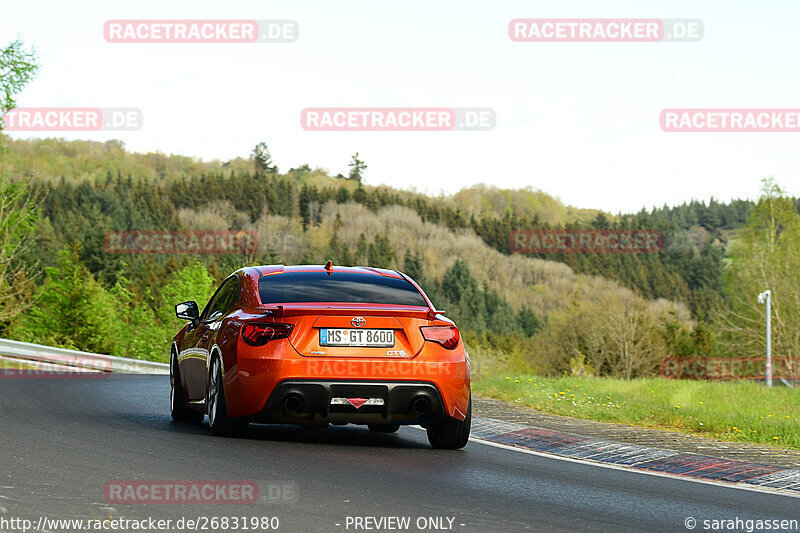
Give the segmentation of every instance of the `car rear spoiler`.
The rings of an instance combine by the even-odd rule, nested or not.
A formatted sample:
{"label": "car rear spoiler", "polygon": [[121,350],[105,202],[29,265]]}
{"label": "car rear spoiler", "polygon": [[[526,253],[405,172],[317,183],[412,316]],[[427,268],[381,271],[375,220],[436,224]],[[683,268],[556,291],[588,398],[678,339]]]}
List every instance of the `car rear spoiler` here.
{"label": "car rear spoiler", "polygon": [[438,319],[448,320],[440,315],[444,312],[428,308],[408,306],[377,306],[365,303],[365,306],[319,302],[312,303],[273,305],[266,305],[259,310],[275,318],[294,316],[299,316],[311,314],[320,315],[339,315],[345,313],[350,313],[355,315],[372,316],[398,315],[431,320]]}

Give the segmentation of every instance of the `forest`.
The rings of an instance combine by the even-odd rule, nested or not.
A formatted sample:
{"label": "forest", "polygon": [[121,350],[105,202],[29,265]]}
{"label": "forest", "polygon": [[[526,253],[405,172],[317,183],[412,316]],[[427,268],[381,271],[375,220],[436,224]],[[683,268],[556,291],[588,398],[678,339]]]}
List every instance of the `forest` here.
{"label": "forest", "polygon": [[[628,378],[656,375],[662,358],[681,356],[759,356],[763,350],[763,310],[754,297],[768,286],[774,292],[774,352],[784,357],[796,357],[800,339],[800,200],[787,195],[773,179],[763,179],[760,200],[692,201],[679,205],[617,214],[568,206],[537,188],[506,190],[480,184],[450,195],[433,196],[364,182],[366,163],[353,156],[348,177],[303,165],[281,173],[262,142],[248,156],[222,162],[158,153],[129,153],[121,141],[13,140],[2,135],[0,238],[5,243],[0,261],[0,337],[116,355],[165,361],[170,340],[182,324],[173,314],[173,304],[192,298],[204,304],[217,284],[238,267],[255,264],[310,264],[367,265],[402,270],[418,281],[434,303],[458,323],[480,372],[510,369],[553,375],[604,375]],[[512,230],[537,228],[645,229],[662,231],[665,243],[659,254],[513,254],[508,247]],[[216,255],[107,253],[103,242],[109,231],[247,230],[257,235],[258,247],[249,253]]]}

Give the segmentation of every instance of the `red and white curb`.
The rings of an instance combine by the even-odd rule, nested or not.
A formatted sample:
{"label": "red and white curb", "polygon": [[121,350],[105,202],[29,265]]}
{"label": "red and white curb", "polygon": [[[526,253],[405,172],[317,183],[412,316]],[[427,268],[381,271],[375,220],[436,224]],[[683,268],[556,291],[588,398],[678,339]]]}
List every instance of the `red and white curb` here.
{"label": "red and white curb", "polygon": [[479,442],[506,448],[575,461],[583,461],[600,466],[631,470],[658,475],[677,476],[694,481],[723,484],[740,488],[763,489],[791,496],[800,497],[800,469],[781,466],[730,460],[701,455],[616,442],[568,433],[530,427],[520,424],[481,417],[473,417],[471,437]]}

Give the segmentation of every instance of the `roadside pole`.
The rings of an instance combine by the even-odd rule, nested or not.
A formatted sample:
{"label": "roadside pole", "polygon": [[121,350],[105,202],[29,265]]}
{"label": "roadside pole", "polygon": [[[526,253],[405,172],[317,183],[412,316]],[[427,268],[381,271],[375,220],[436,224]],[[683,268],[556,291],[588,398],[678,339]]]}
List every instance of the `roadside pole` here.
{"label": "roadside pole", "polygon": [[768,289],[758,295],[758,303],[766,305],[766,383],[767,387],[772,387],[773,377],[771,355],[771,291]]}

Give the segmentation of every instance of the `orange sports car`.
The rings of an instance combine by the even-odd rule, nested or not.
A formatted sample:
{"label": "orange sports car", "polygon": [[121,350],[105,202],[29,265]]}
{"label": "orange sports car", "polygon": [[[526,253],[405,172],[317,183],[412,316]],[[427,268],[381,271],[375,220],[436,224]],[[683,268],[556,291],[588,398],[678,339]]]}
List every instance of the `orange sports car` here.
{"label": "orange sports car", "polygon": [[377,432],[395,432],[402,425],[418,424],[426,428],[429,441],[434,448],[453,449],[465,447],[469,437],[471,420],[470,361],[456,325],[437,310],[419,286],[409,276],[397,271],[363,267],[335,267],[329,262],[324,266],[259,266],[240,269],[227,277],[200,313],[196,301],[183,302],[176,306],[177,317],[189,321],[174,338],[170,356],[171,411],[174,421],[202,421],[207,413],[211,432],[216,435],[242,435],[250,422],[326,427],[330,424],[363,424]]}

